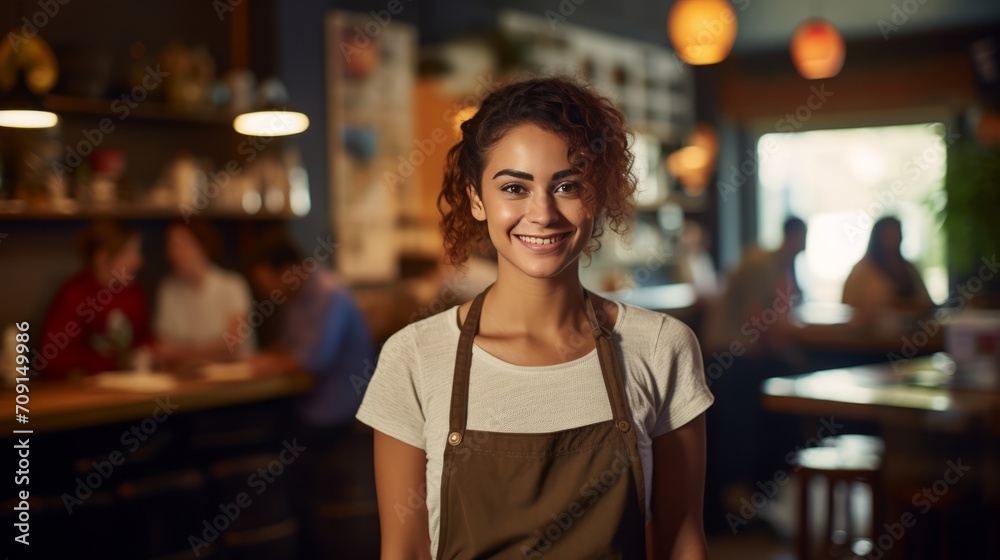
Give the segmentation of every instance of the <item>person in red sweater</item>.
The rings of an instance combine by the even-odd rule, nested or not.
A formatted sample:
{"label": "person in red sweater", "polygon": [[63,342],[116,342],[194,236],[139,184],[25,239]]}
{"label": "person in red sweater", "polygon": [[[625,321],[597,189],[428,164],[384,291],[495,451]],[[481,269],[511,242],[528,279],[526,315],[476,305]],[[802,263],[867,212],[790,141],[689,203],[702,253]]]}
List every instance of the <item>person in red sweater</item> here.
{"label": "person in red sweater", "polygon": [[64,282],[58,291],[47,313],[42,334],[32,365],[41,378],[62,378],[79,373],[88,375],[110,370],[129,369],[133,351],[138,347],[152,344],[148,308],[146,297],[135,281],[135,274],[142,265],[141,239],[137,231],[116,222],[100,221],[91,224],[80,235],[79,246],[84,262],[84,269]]}

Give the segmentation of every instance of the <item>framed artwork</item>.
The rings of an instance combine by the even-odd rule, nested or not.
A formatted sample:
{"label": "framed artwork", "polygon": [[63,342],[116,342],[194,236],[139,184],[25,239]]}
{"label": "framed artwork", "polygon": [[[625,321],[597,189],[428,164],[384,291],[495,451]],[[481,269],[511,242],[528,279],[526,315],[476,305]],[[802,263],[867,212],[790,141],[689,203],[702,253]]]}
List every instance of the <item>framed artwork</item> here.
{"label": "framed artwork", "polygon": [[400,214],[418,194],[413,185],[413,171],[404,166],[405,156],[411,149],[414,139],[414,105],[417,59],[417,32],[415,26],[397,21],[381,21],[366,13],[330,11],[325,19],[328,158],[330,185],[330,216],[338,243],[337,270],[348,283],[375,283],[391,281],[398,278],[401,242],[399,231]]}

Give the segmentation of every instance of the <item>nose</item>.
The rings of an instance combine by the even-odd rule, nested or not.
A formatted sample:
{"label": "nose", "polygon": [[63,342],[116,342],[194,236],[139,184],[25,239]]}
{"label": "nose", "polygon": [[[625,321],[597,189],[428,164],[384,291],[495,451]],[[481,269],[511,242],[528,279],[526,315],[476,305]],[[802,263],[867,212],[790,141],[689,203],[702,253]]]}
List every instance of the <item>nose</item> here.
{"label": "nose", "polygon": [[531,223],[546,227],[556,223],[559,219],[559,213],[553,196],[544,190],[538,189],[530,198],[526,216],[527,221]]}

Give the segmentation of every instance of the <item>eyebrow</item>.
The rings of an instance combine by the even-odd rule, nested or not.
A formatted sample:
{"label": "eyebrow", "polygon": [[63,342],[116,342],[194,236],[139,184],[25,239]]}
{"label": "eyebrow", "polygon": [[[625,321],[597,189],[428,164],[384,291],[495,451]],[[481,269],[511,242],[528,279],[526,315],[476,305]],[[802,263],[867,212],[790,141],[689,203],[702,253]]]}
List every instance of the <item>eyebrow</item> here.
{"label": "eyebrow", "polygon": [[[502,175],[505,175],[524,180],[530,181],[534,180],[534,176],[526,172],[510,169],[502,169],[496,173],[493,177],[494,180]],[[577,173],[572,169],[567,169],[560,171],[553,174],[551,180],[556,181],[575,174]]]}

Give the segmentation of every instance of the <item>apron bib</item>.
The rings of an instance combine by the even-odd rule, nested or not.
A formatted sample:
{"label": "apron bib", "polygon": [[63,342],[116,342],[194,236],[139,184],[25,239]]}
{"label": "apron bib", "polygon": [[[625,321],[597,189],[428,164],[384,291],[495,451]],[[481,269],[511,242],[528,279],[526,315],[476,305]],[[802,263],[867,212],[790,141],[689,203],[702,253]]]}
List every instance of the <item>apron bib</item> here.
{"label": "apron bib", "polygon": [[611,420],[551,433],[502,433],[466,429],[469,382],[473,345],[487,288],[474,299],[462,328],[457,353],[450,412],[450,426],[442,474],[440,527],[437,560],[495,558],[527,560],[532,558],[645,560],[645,495],[643,471],[620,368],[610,334],[597,321],[589,293],[584,291],[587,316],[596,341],[601,369],[613,413]]}

